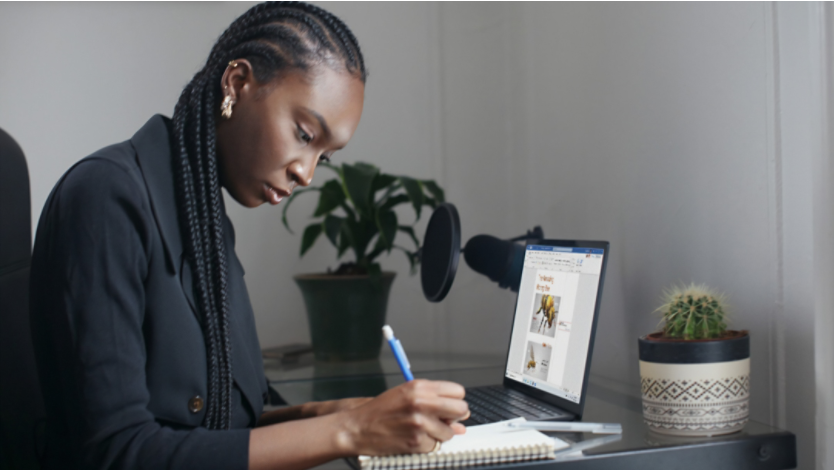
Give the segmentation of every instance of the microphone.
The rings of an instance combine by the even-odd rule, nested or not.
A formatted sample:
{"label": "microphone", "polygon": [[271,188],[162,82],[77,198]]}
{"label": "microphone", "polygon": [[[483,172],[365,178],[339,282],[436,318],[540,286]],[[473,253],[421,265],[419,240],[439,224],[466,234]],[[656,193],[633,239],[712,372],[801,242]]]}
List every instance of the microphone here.
{"label": "microphone", "polygon": [[475,271],[488,277],[502,288],[509,288],[514,292],[518,292],[523,265],[524,247],[515,243],[489,235],[476,235],[469,240],[463,250],[464,258],[469,267]]}
{"label": "microphone", "polygon": [[421,268],[421,283],[424,295],[429,302],[440,302],[445,298],[450,289],[457,270],[460,253],[464,251],[464,259],[471,269],[488,277],[502,288],[508,288],[518,293],[526,247],[514,242],[535,243],[545,238],[541,227],[537,226],[520,236],[505,240],[489,235],[477,235],[469,240],[461,251],[460,220],[457,210],[453,204],[445,202],[438,205],[433,212],[426,229],[423,245],[418,251]]}

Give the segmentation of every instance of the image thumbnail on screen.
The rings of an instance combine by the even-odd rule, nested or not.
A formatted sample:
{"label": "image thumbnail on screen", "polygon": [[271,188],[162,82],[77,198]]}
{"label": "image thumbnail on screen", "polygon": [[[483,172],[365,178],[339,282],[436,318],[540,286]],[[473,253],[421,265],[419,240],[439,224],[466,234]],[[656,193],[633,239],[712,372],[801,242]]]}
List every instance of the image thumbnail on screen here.
{"label": "image thumbnail on screen", "polygon": [[553,349],[550,344],[528,341],[523,370],[523,374],[545,381],[546,382]]}
{"label": "image thumbnail on screen", "polygon": [[544,335],[554,339],[556,331],[558,314],[561,301],[561,297],[547,294],[537,293],[533,305],[533,313],[530,326],[530,332]]}

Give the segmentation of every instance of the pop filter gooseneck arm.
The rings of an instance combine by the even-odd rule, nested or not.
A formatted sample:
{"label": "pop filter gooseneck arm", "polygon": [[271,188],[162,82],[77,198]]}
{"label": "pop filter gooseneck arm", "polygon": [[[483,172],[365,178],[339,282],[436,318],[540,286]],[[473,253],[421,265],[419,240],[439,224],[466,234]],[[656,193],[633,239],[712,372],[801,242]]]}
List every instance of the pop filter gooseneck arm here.
{"label": "pop filter gooseneck arm", "polygon": [[509,239],[506,241],[513,242],[524,240],[527,243],[535,242],[535,241],[544,239],[544,234],[541,226],[535,226],[532,230],[528,230],[526,234]]}

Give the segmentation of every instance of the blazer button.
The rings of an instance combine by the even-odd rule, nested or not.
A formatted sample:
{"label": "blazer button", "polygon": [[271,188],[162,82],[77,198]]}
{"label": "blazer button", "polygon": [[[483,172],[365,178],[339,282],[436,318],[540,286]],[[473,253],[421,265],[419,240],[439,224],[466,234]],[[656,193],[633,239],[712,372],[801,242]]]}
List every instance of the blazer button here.
{"label": "blazer button", "polygon": [[191,412],[196,414],[202,410],[204,405],[204,399],[199,396],[195,396],[188,400],[188,407]]}

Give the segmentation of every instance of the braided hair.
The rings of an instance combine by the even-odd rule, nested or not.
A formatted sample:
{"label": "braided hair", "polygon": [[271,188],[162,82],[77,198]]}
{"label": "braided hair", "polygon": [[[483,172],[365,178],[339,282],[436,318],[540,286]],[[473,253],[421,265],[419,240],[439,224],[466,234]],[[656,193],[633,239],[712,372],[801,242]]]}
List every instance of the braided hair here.
{"label": "braided hair", "polygon": [[363,57],[356,38],[341,20],[321,8],[301,2],[270,2],[256,5],[234,21],[215,44],[204,67],[196,74],[182,92],[174,110],[172,136],[173,162],[179,218],[186,255],[194,273],[193,282],[206,345],[208,372],[207,410],[203,425],[210,429],[230,429],[232,394],[232,373],[227,284],[227,256],[224,243],[223,210],[217,159],[216,124],[222,98],[221,79],[230,61],[244,58],[252,64],[254,78],[259,83],[266,83],[291,70],[308,71],[319,63],[334,68],[340,67],[365,82],[366,74]]}

